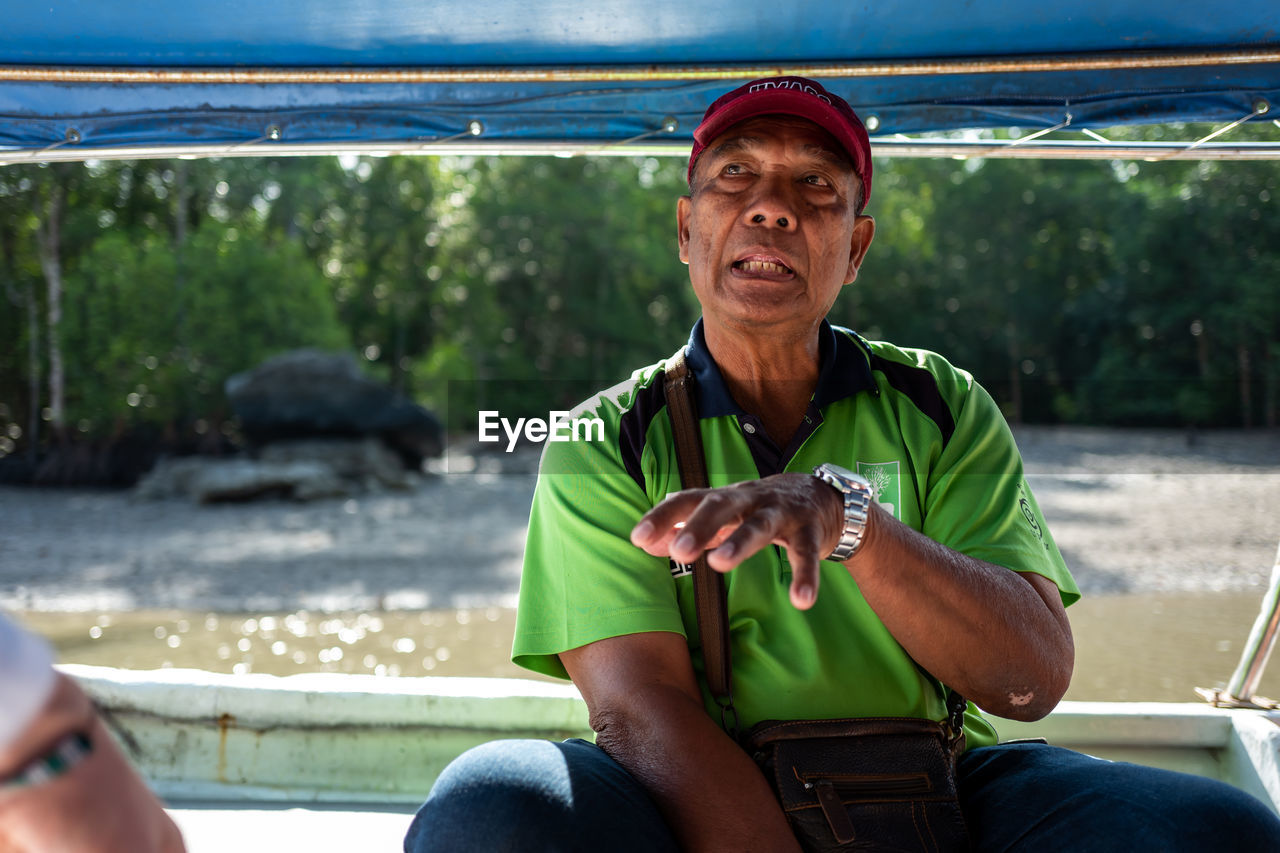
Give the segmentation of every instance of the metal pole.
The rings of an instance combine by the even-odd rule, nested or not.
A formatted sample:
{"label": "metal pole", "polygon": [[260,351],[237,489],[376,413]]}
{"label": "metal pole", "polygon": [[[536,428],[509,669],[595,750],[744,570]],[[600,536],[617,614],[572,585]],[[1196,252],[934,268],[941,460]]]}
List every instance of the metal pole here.
{"label": "metal pole", "polygon": [[1238,665],[1227,686],[1227,697],[1245,703],[1252,703],[1255,691],[1264,671],[1280,630],[1280,549],[1278,549],[1276,560],[1272,570],[1270,586],[1263,600],[1261,609],[1252,629]]}
{"label": "metal pole", "polygon": [[1199,694],[1213,705],[1221,707],[1275,709],[1280,708],[1280,703],[1254,695],[1280,632],[1280,548],[1278,548],[1276,560],[1272,570],[1269,588],[1264,596],[1259,614],[1252,628],[1238,664],[1225,689],[1196,688]]}
{"label": "metal pole", "polygon": [[1032,73],[1122,69],[1148,69],[1280,63],[1280,48],[1259,48],[1246,50],[1109,52],[1057,55],[849,62],[804,62],[786,65],[744,64],[561,66],[531,66],[516,68],[465,67],[338,68],[236,67],[166,68],[152,67],[40,66],[0,66],[0,82],[31,82],[125,84],[299,84],[603,82],[717,80],[783,75],[831,78],[852,78],[1001,73]]}
{"label": "metal pole", "polygon": [[[0,167],[13,163],[97,160],[265,156],[320,156],[348,152],[376,155],[444,155],[449,154],[523,156],[552,155],[605,155],[688,156],[690,143],[686,140],[653,142],[651,138],[621,142],[573,142],[536,140],[460,141],[457,134],[445,141],[421,140],[370,142],[268,142],[266,137],[239,143],[164,144],[91,148],[66,145],[25,149],[0,149]],[[1088,159],[1156,161],[1175,153],[1183,160],[1226,160],[1235,161],[1280,160],[1280,142],[1207,143],[1188,150],[1189,142],[1127,142],[1105,143],[1037,140],[1016,146],[993,140],[976,141],[920,138],[897,140],[872,138],[872,153],[878,157],[1041,159]]]}

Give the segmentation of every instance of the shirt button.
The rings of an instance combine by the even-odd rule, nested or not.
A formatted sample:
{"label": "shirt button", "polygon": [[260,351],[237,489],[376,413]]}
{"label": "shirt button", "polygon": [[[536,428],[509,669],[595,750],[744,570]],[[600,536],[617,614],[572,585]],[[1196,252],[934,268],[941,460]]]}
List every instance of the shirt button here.
{"label": "shirt button", "polygon": [[751,423],[748,422],[743,424],[743,429],[746,433],[751,434],[755,434],[757,428]]}

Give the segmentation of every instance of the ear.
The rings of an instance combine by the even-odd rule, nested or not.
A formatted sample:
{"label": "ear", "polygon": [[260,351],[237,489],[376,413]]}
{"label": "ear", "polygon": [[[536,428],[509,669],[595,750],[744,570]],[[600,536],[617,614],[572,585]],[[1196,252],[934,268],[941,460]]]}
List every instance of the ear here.
{"label": "ear", "polygon": [[875,230],[875,223],[873,217],[866,215],[857,215],[851,240],[849,260],[844,283],[849,285],[856,279],[859,269],[872,241]]}
{"label": "ear", "polygon": [[689,254],[691,207],[692,201],[689,196],[681,196],[677,201],[677,234],[679,254],[679,259],[685,264],[689,264]]}

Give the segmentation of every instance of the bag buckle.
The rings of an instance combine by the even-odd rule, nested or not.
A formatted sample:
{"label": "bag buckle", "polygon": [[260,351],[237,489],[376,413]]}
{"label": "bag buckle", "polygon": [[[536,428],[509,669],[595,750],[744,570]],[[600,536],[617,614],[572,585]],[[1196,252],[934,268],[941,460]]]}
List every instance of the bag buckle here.
{"label": "bag buckle", "polygon": [[735,741],[739,741],[739,717],[731,694],[723,697],[719,696],[713,697],[720,708],[722,728]]}

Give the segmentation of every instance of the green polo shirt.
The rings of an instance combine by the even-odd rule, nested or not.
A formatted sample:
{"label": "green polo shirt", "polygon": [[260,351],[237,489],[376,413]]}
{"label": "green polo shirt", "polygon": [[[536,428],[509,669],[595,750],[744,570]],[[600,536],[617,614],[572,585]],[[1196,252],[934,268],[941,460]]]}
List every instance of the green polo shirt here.
{"label": "green polo shirt", "polygon": [[[1012,570],[1039,573],[1056,583],[1066,605],[1080,597],[1026,481],[1015,442],[993,399],[970,376],[933,353],[864,340],[851,331],[822,324],[820,378],[802,426],[787,448],[770,442],[759,419],[736,406],[708,350],[698,321],[686,355],[696,380],[701,432],[711,486],[721,486],[784,471],[807,472],[827,461],[867,476],[881,506],[910,527],[957,551]],[[709,714],[721,719],[703,676],[692,580],[686,568],[632,546],[628,534],[643,514],[681,486],[663,388],[663,360],[582,404],[572,417],[601,419],[603,439],[547,443],[533,500],[520,592],[513,661],[539,673],[567,678],[557,654],[604,638],[648,631],[671,631],[686,636]],[[726,575],[734,698],[743,731],[762,720],[894,716],[942,719],[946,711],[938,684],[919,668],[869,607],[848,570],[835,562],[822,561],[818,600],[808,612],[795,609],[789,602],[790,569],[784,549],[770,545]],[[964,723],[970,748],[995,743],[995,732],[971,704]]]}

